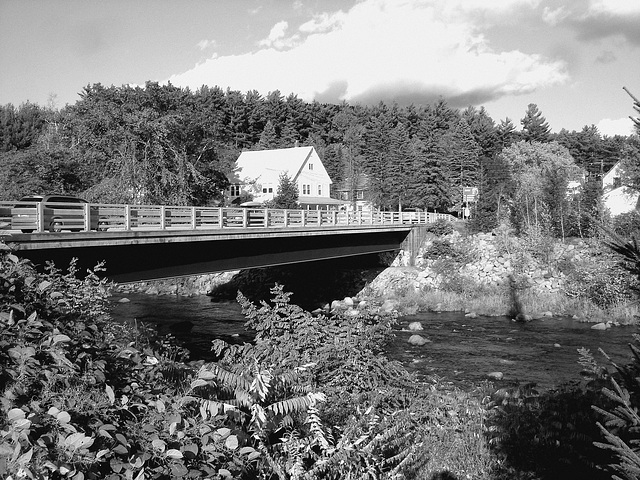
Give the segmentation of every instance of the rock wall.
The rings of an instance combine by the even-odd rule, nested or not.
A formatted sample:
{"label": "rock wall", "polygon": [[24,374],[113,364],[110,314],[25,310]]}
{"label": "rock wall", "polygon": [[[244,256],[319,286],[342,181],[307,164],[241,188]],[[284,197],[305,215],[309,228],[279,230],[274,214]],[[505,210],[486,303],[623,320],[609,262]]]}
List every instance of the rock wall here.
{"label": "rock wall", "polygon": [[171,279],[125,284],[118,284],[117,291],[124,293],[134,292],[155,295],[175,295],[188,296],[209,294],[216,286],[228,283],[234,276],[238,274],[238,271],[225,272]]}
{"label": "rock wall", "polygon": [[[524,286],[532,288],[539,293],[560,291],[563,287],[566,277],[563,266],[568,262],[577,262],[583,260],[588,254],[587,244],[579,240],[565,243],[555,242],[538,248],[538,255],[531,254],[531,250],[514,238],[508,239],[511,248],[505,247],[506,239],[489,234],[478,234],[470,236],[462,236],[457,232],[441,237],[430,236],[425,240],[416,257],[415,264],[416,268],[412,273],[409,269],[401,270],[395,273],[384,272],[379,280],[389,284],[384,288],[391,291],[406,288],[418,290],[425,288],[439,288],[444,278],[452,274],[451,268],[443,270],[443,261],[447,258],[425,259],[425,253],[435,241],[448,240],[458,252],[466,252],[469,262],[462,265],[455,265],[460,275],[477,284],[498,286],[507,284],[512,276]],[[408,253],[401,251],[391,267],[408,267],[410,258]],[[403,276],[405,281],[400,281]]]}

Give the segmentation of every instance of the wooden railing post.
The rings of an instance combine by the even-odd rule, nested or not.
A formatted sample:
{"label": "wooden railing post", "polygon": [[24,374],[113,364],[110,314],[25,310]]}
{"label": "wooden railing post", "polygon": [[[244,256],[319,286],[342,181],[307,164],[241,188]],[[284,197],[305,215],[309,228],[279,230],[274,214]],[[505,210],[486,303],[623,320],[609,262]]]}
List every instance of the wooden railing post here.
{"label": "wooden railing post", "polygon": [[263,226],[268,229],[269,223],[268,217],[269,213],[269,209],[267,208],[264,209],[264,213]]}
{"label": "wooden railing post", "polygon": [[248,225],[248,210],[249,209],[245,208],[241,211],[243,211],[243,215],[242,224],[245,229]]}
{"label": "wooden railing post", "polygon": [[194,231],[196,229],[197,225],[196,211],[196,207],[191,207],[191,227]]}
{"label": "wooden railing post", "polygon": [[44,232],[44,212],[43,203],[45,202],[38,202],[36,205],[36,216],[37,232],[41,233]]}
{"label": "wooden railing post", "polygon": [[161,207],[160,205],[160,226],[161,230],[164,230],[166,227],[166,208],[163,204]]}
{"label": "wooden railing post", "polygon": [[90,211],[90,203],[89,205],[88,203],[83,205],[83,211],[84,219],[83,217],[84,223],[84,231],[89,231],[91,230]]}
{"label": "wooden railing post", "polygon": [[131,230],[131,206],[127,204],[124,209],[124,229],[128,231],[129,230]]}
{"label": "wooden railing post", "polygon": [[223,208],[222,207],[218,207],[218,225],[221,230],[224,226],[223,212]]}
{"label": "wooden railing post", "polygon": [[286,208],[283,212],[284,220],[283,219],[284,225],[282,226],[287,227],[288,227],[288,211]]}

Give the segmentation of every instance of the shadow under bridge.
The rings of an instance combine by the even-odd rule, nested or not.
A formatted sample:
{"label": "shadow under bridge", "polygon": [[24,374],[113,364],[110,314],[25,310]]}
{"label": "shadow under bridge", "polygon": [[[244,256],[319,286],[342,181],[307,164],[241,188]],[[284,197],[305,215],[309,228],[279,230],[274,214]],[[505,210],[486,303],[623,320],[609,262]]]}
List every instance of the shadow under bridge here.
{"label": "shadow under bridge", "polygon": [[425,232],[425,226],[404,225],[337,226],[331,229],[307,227],[280,229],[242,229],[234,232],[224,231],[123,231],[67,233],[49,233],[25,235],[13,235],[10,241],[15,244],[18,256],[30,259],[41,268],[48,261],[53,261],[58,268],[65,269],[73,257],[77,258],[80,273],[102,261],[106,262],[105,277],[122,283],[296,263],[385,252],[404,248],[414,256]]}

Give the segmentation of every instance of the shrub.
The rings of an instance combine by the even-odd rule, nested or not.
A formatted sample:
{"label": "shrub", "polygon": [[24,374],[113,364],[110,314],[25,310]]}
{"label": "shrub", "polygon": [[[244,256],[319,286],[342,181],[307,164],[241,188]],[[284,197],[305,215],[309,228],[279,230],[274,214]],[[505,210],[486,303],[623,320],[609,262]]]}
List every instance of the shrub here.
{"label": "shrub", "polygon": [[599,438],[595,414],[590,405],[603,402],[603,397],[596,383],[586,388],[578,384],[566,385],[554,390],[541,392],[532,384],[503,387],[491,394],[487,406],[490,412],[487,421],[489,444],[500,462],[492,478],[500,479],[523,478],[587,478],[594,480],[611,478],[609,474],[601,469],[612,457],[596,447],[592,443]]}
{"label": "shrub", "polygon": [[[477,476],[491,461],[477,440],[483,417],[477,403],[460,393],[452,394],[416,381],[400,364],[387,360],[382,351],[392,332],[395,316],[381,316],[371,311],[344,311],[330,317],[314,316],[289,302],[290,295],[276,285],[272,302],[255,306],[239,295],[248,326],[256,332],[255,344],[236,345],[214,342],[218,363],[187,362],[187,352],[175,345],[171,337],[160,337],[143,325],[114,324],[104,309],[109,286],[90,271],[84,279],[76,279],[74,267],[65,275],[52,267],[42,274],[4,248],[0,252],[0,360],[3,366],[0,429],[0,476],[16,478],[104,478],[112,480],[139,478],[344,478],[414,478],[432,462],[434,445],[454,458],[465,457],[468,448],[475,448],[473,460],[451,468],[454,474]],[[461,422],[468,417],[475,422],[469,430]]]}
{"label": "shrub", "polygon": [[440,219],[435,222],[427,224],[425,228],[427,233],[431,233],[438,236],[442,236],[447,235],[453,233],[454,229],[453,226],[453,222],[441,219]]}
{"label": "shrub", "polygon": [[435,238],[425,251],[422,257],[427,260],[442,259],[446,259],[456,264],[463,265],[468,263],[473,260],[474,251],[467,249],[460,243],[454,244],[448,239],[439,239]]}
{"label": "shrub", "polygon": [[[611,361],[616,371],[616,375],[605,375],[606,385],[602,388],[602,392],[609,401],[606,405],[594,405],[594,409],[601,416],[602,422],[597,423],[604,440],[595,444],[599,447],[615,456],[615,460],[610,463],[611,468],[617,475],[612,475],[613,479],[637,479],[640,475],[640,417],[638,413],[640,406],[640,349],[638,345],[640,341],[640,336],[634,333],[633,338],[635,345],[630,345],[633,356],[632,361],[626,365],[620,367]],[[623,265],[634,278],[640,281],[640,247],[635,239],[628,242],[615,238],[606,244],[624,260]],[[592,373],[596,375],[602,370],[589,358]]]}
{"label": "shrub", "polygon": [[640,240],[640,211],[634,209],[633,211],[616,216],[612,221],[612,229],[618,236],[628,238],[635,237]]}
{"label": "shrub", "polygon": [[575,264],[574,269],[566,278],[564,290],[566,294],[571,297],[588,299],[601,308],[607,308],[622,302],[631,300],[634,295],[633,291],[637,286],[637,281],[630,279],[628,275],[616,260],[608,255],[601,255],[597,261],[582,262]]}

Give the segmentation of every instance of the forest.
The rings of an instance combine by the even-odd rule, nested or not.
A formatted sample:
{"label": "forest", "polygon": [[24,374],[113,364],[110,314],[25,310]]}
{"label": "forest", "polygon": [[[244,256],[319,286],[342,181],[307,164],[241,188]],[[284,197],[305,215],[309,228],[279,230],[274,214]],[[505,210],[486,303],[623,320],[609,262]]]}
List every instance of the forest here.
{"label": "forest", "polygon": [[[229,181],[234,179],[234,163],[241,150],[314,145],[335,184],[355,184],[365,178],[369,185],[368,198],[377,208],[388,210],[411,208],[457,213],[461,208],[463,186],[478,186],[480,199],[472,205],[473,223],[477,230],[488,231],[507,219],[521,232],[535,227],[555,236],[588,236],[593,230],[594,220],[601,222],[606,214],[599,203],[602,175],[620,160],[627,174],[623,180],[630,187],[640,186],[640,141],[637,136],[602,136],[593,124],[578,131],[553,132],[536,104],[529,104],[519,121],[521,129],[510,118],[494,121],[483,107],[451,108],[444,97],[432,104],[402,106],[380,102],[375,106],[305,102],[293,94],[247,92],[204,86],[196,91],[148,81],[144,87],[87,85],[76,103],[60,109],[29,103],[0,106],[0,200],[14,200],[26,194],[55,192],[81,195],[91,202],[190,205],[224,205]],[[568,191],[570,181],[581,187]]]}

